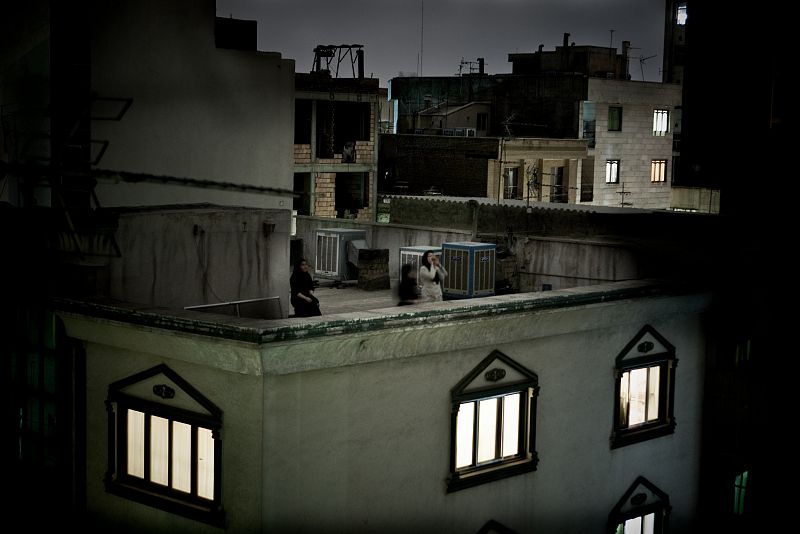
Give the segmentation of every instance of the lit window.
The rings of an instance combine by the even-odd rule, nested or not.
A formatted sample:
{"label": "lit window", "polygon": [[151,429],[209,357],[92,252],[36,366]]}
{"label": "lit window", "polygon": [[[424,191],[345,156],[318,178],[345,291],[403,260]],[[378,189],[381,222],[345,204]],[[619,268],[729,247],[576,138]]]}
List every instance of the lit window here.
{"label": "lit window", "polygon": [[734,485],[734,506],[733,510],[735,515],[744,515],[745,493],[748,476],[748,471],[744,471],[741,473],[736,475]]}
{"label": "lit window", "polygon": [[518,168],[508,168],[504,170],[505,184],[503,198],[512,199],[521,198],[521,192],[518,186]]}
{"label": "lit window", "polygon": [[669,129],[669,111],[662,109],[656,109],[653,113],[653,136],[664,136],[668,133]]}
{"label": "lit window", "polygon": [[[221,509],[220,487],[221,443],[220,439],[221,415],[220,410],[164,364],[112,384],[109,388],[108,406],[110,435],[110,452],[106,486],[109,492],[132,500],[216,525],[223,524],[224,514]],[[153,399],[141,397],[142,391],[151,392]],[[196,411],[186,409],[187,404],[196,406]]]}
{"label": "lit window", "polygon": [[620,160],[606,160],[606,170],[605,183],[619,183],[619,172]]}
{"label": "lit window", "polygon": [[637,335],[625,348],[616,359],[616,385],[614,423],[611,438],[611,447],[616,448],[673,433],[675,425],[673,409],[675,370],[677,363],[674,347],[648,324]]}
{"label": "lit window", "polygon": [[451,451],[451,461],[448,491],[454,491],[497,479],[535,470],[539,458],[534,449],[536,401],[538,390],[538,380],[536,375],[498,351],[494,351],[484,360],[452,390]]}
{"label": "lit window", "polygon": [[611,534],[663,534],[666,517],[670,513],[669,497],[662,491],[640,475],[628,489],[609,515],[608,527],[607,531]]}
{"label": "lit window", "polygon": [[665,182],[667,160],[651,160],[651,182]]}
{"label": "lit window", "polygon": [[676,23],[679,25],[685,25],[688,16],[687,11],[687,7],[686,3],[681,3],[677,5],[676,14]]}
{"label": "lit window", "polygon": [[608,131],[622,131],[622,107],[618,106],[609,106],[608,111]]}

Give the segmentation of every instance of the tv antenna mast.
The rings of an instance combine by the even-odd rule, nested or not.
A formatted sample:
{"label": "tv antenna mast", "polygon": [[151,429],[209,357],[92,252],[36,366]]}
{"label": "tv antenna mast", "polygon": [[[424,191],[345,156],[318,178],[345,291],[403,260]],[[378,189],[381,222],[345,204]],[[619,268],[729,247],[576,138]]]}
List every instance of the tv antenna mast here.
{"label": "tv antenna mast", "polygon": [[643,57],[640,55],[639,59],[641,71],[642,79],[643,82],[644,80],[644,69],[643,71],[644,63],[645,61],[655,57],[658,55],[653,55],[645,57]]}

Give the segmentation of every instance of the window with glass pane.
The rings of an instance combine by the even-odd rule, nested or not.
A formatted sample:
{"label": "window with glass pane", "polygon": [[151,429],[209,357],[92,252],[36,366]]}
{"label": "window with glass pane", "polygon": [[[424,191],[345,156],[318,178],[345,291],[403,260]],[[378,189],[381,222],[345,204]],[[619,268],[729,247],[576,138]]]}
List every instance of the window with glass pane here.
{"label": "window with glass pane", "polygon": [[611,438],[611,447],[615,448],[665,435],[674,432],[675,424],[673,405],[676,367],[675,348],[654,329],[647,324],[625,348],[616,359],[616,388],[614,422]]}
{"label": "window with glass pane", "polygon": [[623,495],[609,514],[607,533],[612,534],[663,534],[665,526],[665,520],[670,511],[669,496],[641,475],[634,482]]}
{"label": "window with glass pane", "polygon": [[457,421],[456,469],[499,460],[517,455],[519,451],[520,404],[521,398],[520,392],[507,395],[463,403],[460,405]]}
{"label": "window with glass pane", "polygon": [[605,183],[619,183],[619,172],[620,160],[606,160],[606,172]]}
{"label": "window with glass pane", "polygon": [[656,183],[661,182],[665,182],[666,171],[666,167],[667,163],[666,160],[651,160],[651,182]]}
{"label": "window with glass pane", "polygon": [[622,127],[622,106],[609,106],[608,111],[608,131],[621,131]]}
{"label": "window with glass pane", "polygon": [[668,110],[660,109],[655,109],[653,115],[653,136],[664,136],[668,133],[669,127],[669,114]]}
{"label": "window with glass pane", "polygon": [[733,510],[736,515],[744,515],[745,493],[748,476],[748,471],[744,471],[736,475],[734,486],[734,506]]}
{"label": "window with glass pane", "polygon": [[654,530],[655,514],[652,513],[645,516],[629,519],[619,525],[617,529],[617,534],[654,534]]}
{"label": "window with glass pane", "polygon": [[[109,458],[109,470],[106,480],[107,491],[117,495],[216,525],[224,520],[219,492],[219,484],[221,412],[190,385],[167,367],[162,365],[111,385],[109,389],[109,428],[116,430],[111,433],[111,449],[117,452]],[[184,399],[190,396],[200,410],[197,414],[189,412],[184,405],[179,408],[171,405],[167,402],[177,394],[173,386],[166,384],[150,386],[157,400],[146,400],[126,394],[126,390],[138,382],[156,379],[166,379],[180,389]]]}
{"label": "window with glass pane", "polygon": [[[454,491],[500,478],[534,470],[538,461],[534,448],[536,400],[538,380],[534,374],[498,351],[494,351],[453,389],[451,472],[448,482],[448,491]],[[506,376],[515,376],[514,381],[505,381]]]}

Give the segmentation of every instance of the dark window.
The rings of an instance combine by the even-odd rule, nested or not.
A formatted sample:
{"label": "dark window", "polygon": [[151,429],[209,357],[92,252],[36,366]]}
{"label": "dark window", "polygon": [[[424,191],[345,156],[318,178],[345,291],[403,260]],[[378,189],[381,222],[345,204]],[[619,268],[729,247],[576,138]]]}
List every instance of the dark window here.
{"label": "dark window", "polygon": [[488,130],[488,113],[477,113],[476,130]]}
{"label": "dark window", "polygon": [[608,113],[608,131],[622,131],[622,106],[609,106]]}

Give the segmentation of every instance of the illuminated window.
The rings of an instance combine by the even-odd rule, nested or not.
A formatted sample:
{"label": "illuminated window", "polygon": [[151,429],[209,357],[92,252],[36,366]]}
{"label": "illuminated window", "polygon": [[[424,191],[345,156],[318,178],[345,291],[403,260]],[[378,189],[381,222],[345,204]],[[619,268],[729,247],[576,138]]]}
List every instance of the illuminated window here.
{"label": "illuminated window", "polygon": [[606,169],[605,182],[610,184],[611,183],[619,183],[619,172],[620,160],[606,160]]}
{"label": "illuminated window", "polygon": [[653,113],[653,136],[664,136],[668,133],[669,129],[669,111],[662,109],[656,109]]}
{"label": "illuminated window", "polygon": [[744,515],[745,493],[748,476],[748,471],[744,471],[736,475],[734,483],[734,504],[733,511],[735,515]]}
{"label": "illuminated window", "polygon": [[622,131],[622,106],[609,106],[608,111],[608,131]]}
{"label": "illuminated window", "polygon": [[609,534],[663,534],[665,521],[670,511],[669,499],[666,494],[642,476],[639,476],[628,489],[609,515],[608,530]]}
{"label": "illuminated window", "polygon": [[536,375],[498,351],[494,351],[452,389],[451,448],[450,475],[448,481],[448,491],[454,491],[502,478],[535,470],[539,459],[535,450],[535,420],[538,379]]}
{"label": "illuminated window", "polygon": [[686,3],[681,3],[677,5],[676,14],[676,23],[679,25],[685,25],[688,16],[687,13],[687,7]]}
{"label": "illuminated window", "polygon": [[615,378],[616,376],[614,421],[610,447],[615,448],[673,433],[675,425],[673,410],[675,371],[677,363],[674,347],[648,324],[637,335],[625,348],[616,359]]}
{"label": "illuminated window", "polygon": [[109,417],[109,456],[106,487],[109,492],[132,500],[216,525],[222,525],[224,518],[220,497],[221,479],[221,411],[167,366],[161,365],[110,385],[107,405]]}
{"label": "illuminated window", "polygon": [[667,160],[651,160],[651,182],[655,183],[658,182],[665,182]]}

